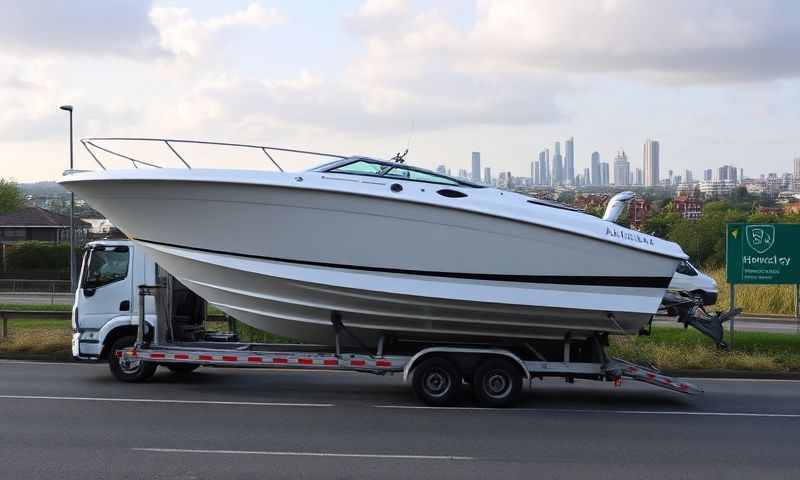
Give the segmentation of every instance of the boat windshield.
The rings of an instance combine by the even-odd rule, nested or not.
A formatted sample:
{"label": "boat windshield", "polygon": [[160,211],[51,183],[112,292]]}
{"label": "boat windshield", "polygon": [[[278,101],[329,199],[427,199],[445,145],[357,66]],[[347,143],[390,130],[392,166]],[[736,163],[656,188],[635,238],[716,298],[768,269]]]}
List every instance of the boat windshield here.
{"label": "boat windshield", "polygon": [[313,169],[317,171],[322,171],[330,173],[337,173],[370,176],[375,176],[455,186],[463,186],[477,188],[481,186],[447,176],[422,169],[401,164],[361,158],[346,163],[336,162]]}

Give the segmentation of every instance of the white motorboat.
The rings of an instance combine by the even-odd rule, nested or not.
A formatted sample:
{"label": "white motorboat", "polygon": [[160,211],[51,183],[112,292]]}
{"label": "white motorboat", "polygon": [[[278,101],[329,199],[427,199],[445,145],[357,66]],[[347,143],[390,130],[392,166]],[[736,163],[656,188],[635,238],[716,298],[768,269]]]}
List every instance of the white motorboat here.
{"label": "white motorboat", "polygon": [[[299,173],[212,169],[135,168],[72,173],[59,182],[95,207],[149,252],[157,262],[199,295],[236,318],[259,329],[303,341],[329,344],[333,338],[332,317],[365,343],[374,345],[384,335],[405,339],[469,341],[504,339],[587,337],[595,333],[636,334],[658,309],[678,264],[687,257],[677,244],[637,232],[581,212],[511,192],[474,184],[396,162],[325,154],[336,159],[315,169]],[[275,147],[247,146],[262,149],[271,160]],[[97,148],[98,139],[86,139],[83,145]],[[123,155],[139,167],[151,164]]]}

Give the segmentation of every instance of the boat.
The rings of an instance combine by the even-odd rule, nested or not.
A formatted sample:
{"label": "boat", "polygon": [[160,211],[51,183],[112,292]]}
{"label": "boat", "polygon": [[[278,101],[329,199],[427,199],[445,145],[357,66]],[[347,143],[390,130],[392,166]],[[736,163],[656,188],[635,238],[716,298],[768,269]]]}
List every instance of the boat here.
{"label": "boat", "polygon": [[[251,145],[146,138],[138,141],[165,142],[184,164],[182,168],[164,168],[100,146],[99,139],[83,139],[84,145],[103,170],[68,173],[59,182],[101,212],[187,287],[233,317],[256,328],[304,342],[333,344],[335,332],[345,328],[353,342],[372,347],[385,339],[465,342],[496,341],[524,343],[526,339],[588,338],[599,332],[624,335],[638,333],[657,311],[678,264],[688,258],[677,244],[647,235],[563,205],[459,179],[406,164],[401,155],[389,160]],[[181,142],[261,149],[273,163],[276,150],[326,156],[327,163],[303,172],[192,168],[174,147]],[[107,169],[95,154],[94,147],[131,161],[135,168]]]}

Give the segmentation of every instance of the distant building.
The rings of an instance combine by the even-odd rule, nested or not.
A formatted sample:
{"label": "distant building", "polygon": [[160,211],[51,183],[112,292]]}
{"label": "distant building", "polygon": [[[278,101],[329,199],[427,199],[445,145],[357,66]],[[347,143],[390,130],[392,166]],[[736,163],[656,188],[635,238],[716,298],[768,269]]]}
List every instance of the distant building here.
{"label": "distant building", "polygon": [[610,177],[609,175],[610,171],[609,162],[600,162],[600,186],[608,186],[610,183]]}
{"label": "distant building", "polygon": [[705,169],[704,172],[703,180],[707,182],[712,181],[713,179],[713,170],[711,169]]}
{"label": "distant building", "polygon": [[694,183],[693,182],[693,175],[691,171],[692,170],[686,169],[684,173],[684,177],[683,181],[688,184]]}
{"label": "distant building", "polygon": [[444,165],[439,165],[436,170],[436,172],[442,174],[446,175],[448,174],[448,170],[446,166]]}
{"label": "distant building", "polygon": [[702,216],[703,203],[701,200],[690,195],[682,195],[677,197],[673,201],[673,206],[675,209],[683,218],[691,220],[699,220]]}
{"label": "distant building", "polygon": [[480,183],[481,181],[481,165],[480,152],[472,152],[472,174],[471,179],[473,182]]}
{"label": "distant building", "polygon": [[737,182],[737,169],[733,166],[729,165],[725,165],[718,168],[717,180],[722,181],[732,181],[735,185]]}
{"label": "distant building", "polygon": [[793,190],[796,192],[800,192],[800,156],[794,159],[794,165],[793,180],[794,186]]}
{"label": "distant building", "polygon": [[485,167],[484,170],[484,178],[483,183],[487,185],[492,185],[491,168],[489,167]]}
{"label": "distant building", "polygon": [[658,186],[660,182],[660,147],[659,142],[655,140],[647,139],[644,144],[643,159],[644,181],[644,185],[649,186]]}
{"label": "distant building", "polygon": [[650,212],[652,207],[649,201],[642,197],[637,195],[628,205],[628,215],[631,227],[637,230],[641,229],[642,224]]}
{"label": "distant building", "polygon": [[600,153],[596,151],[591,154],[591,184],[595,186],[604,185],[601,181],[600,160]]}
{"label": "distant building", "polygon": [[[0,243],[7,244],[23,241],[41,241],[53,243],[60,243],[69,242],[70,217],[36,207],[24,207],[12,212],[0,215]],[[78,244],[84,243],[91,225],[76,218],[75,225],[75,237]]]}
{"label": "distant building", "polygon": [[539,164],[540,180],[539,185],[551,185],[550,173],[549,149],[546,149],[539,153]]}
{"label": "distant building", "polygon": [[700,182],[699,188],[702,193],[708,196],[715,196],[728,195],[737,185],[732,181],[726,180],[722,181],[718,180],[713,180],[711,181],[706,181]]}
{"label": "distant building", "polygon": [[563,165],[563,160],[561,155],[560,146],[560,142],[555,142],[555,146],[552,164],[552,168],[551,177],[552,181],[551,184],[556,185],[563,184],[563,178],[564,174]]}
{"label": "distant building", "polygon": [[618,153],[614,161],[614,184],[618,186],[626,186],[630,185],[630,163],[627,158],[627,156],[623,150]]}
{"label": "distant building", "polygon": [[573,184],[575,175],[574,168],[574,137],[571,137],[565,141],[564,173],[566,183]]}
{"label": "distant building", "polygon": [[531,162],[531,181],[533,185],[540,185],[539,166],[539,161],[533,161],[535,162]]}
{"label": "distant building", "polygon": [[589,185],[590,183],[590,169],[588,168],[584,168],[583,178],[582,181],[582,185]]}
{"label": "distant building", "polygon": [[644,184],[644,178],[642,169],[638,168],[635,168],[635,171],[633,184],[635,185],[639,185],[639,186]]}

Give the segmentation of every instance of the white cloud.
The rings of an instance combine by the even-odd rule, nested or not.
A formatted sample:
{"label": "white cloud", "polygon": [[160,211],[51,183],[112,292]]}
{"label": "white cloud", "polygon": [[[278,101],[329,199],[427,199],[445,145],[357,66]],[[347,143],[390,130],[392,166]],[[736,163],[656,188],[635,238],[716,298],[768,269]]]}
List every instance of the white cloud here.
{"label": "white cloud", "polygon": [[208,43],[212,41],[214,35],[224,30],[241,27],[258,28],[264,29],[285,22],[283,15],[274,8],[266,9],[257,3],[251,3],[248,7],[242,10],[201,21],[195,19],[189,8],[161,7],[156,7],[151,10],[149,16],[159,33],[161,47],[177,55],[192,57],[197,57]]}

